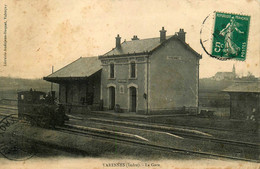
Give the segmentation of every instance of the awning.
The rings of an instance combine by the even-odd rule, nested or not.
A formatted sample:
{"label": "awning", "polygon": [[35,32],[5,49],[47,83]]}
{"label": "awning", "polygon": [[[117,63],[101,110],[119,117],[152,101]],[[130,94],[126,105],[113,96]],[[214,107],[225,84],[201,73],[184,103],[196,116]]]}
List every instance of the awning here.
{"label": "awning", "polygon": [[88,77],[94,74],[102,69],[101,63],[98,57],[80,57],[80,58],[62,68],[51,74],[46,77],[43,78],[44,80],[52,82],[57,83],[70,80],[77,81],[87,80]]}

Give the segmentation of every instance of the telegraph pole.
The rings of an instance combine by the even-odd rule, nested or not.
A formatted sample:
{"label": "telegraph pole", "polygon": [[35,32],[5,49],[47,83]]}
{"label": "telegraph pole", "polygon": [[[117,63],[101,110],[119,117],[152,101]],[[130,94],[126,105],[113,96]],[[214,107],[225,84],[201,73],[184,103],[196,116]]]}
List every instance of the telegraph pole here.
{"label": "telegraph pole", "polygon": [[[51,82],[51,93],[53,90],[53,82]],[[54,66],[52,66],[52,74],[54,71]]]}

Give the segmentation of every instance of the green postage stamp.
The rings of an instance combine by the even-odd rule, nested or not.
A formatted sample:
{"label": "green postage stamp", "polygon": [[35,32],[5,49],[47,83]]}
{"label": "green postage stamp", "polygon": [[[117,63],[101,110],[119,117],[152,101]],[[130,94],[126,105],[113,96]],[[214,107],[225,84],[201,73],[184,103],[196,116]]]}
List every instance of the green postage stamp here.
{"label": "green postage stamp", "polygon": [[216,12],[215,15],[215,20],[213,36],[212,43],[212,56],[217,57],[223,59],[235,59],[243,61],[246,59],[247,48],[248,42],[249,27],[250,21],[250,16],[234,14],[230,14],[226,13]]}

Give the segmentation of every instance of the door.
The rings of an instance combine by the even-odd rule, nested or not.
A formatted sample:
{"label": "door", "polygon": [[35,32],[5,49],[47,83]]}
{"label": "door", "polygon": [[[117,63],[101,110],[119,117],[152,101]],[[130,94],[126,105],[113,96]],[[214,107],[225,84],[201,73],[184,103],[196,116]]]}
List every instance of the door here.
{"label": "door", "polygon": [[130,112],[136,112],[137,98],[137,92],[135,87],[130,87]]}
{"label": "door", "polygon": [[115,87],[109,87],[109,109],[112,110],[115,108]]}

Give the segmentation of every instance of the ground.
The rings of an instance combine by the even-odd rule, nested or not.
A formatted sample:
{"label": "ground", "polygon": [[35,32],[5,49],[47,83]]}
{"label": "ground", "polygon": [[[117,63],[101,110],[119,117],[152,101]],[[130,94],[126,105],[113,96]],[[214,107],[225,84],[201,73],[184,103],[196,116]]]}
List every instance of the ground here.
{"label": "ground", "polygon": [[[100,168],[110,168],[105,166],[122,161],[124,164],[131,163],[142,165],[141,169],[148,163],[160,164],[162,166],[172,168],[183,168],[188,167],[187,164],[191,165],[195,164],[202,165],[206,163],[211,166],[219,166],[221,162],[221,167],[228,168],[252,168],[257,167],[257,163],[251,163],[234,160],[225,160],[227,159],[205,156],[200,156],[189,153],[172,152],[170,153],[139,146],[129,143],[121,142],[122,135],[127,135],[127,137],[140,143],[146,143],[173,148],[213,153],[225,153],[222,155],[234,155],[240,157],[244,157],[243,147],[237,149],[231,146],[225,147],[221,147],[221,145],[211,142],[184,137],[175,132],[181,130],[182,132],[191,133],[198,135],[209,135],[220,138],[230,137],[234,139],[258,143],[258,138],[247,133],[236,133],[232,135],[230,131],[226,130],[222,131],[203,128],[199,128],[191,127],[196,124],[201,124],[213,127],[212,122],[215,121],[216,126],[230,126],[230,124],[220,121],[218,124],[217,120],[212,120],[205,118],[184,116],[175,116],[166,118],[155,116],[149,118],[142,116],[146,121],[141,122],[135,119],[136,115],[130,116],[127,114],[120,114],[112,112],[102,113],[92,112],[96,114],[76,114],[70,115],[69,125],[75,125],[84,126],[91,132],[98,130],[102,134],[110,132],[110,135],[117,134],[108,139],[100,138],[97,136],[87,136],[57,131],[50,129],[44,129],[17,122],[8,126],[0,140],[2,145],[9,145],[6,149],[10,150],[10,145],[17,145],[18,149],[27,151],[18,151],[20,156],[15,156],[9,151],[9,159],[13,159],[17,158],[22,159],[29,167],[37,160],[43,161],[52,157],[51,165],[60,164],[64,160],[68,160],[80,162],[80,159],[86,163],[86,160],[95,162],[98,161]],[[158,123],[164,121],[163,127],[172,127],[172,131],[163,131],[151,130],[146,124],[152,124],[155,129],[163,124]],[[136,128],[134,124],[144,125],[144,128]],[[9,162],[2,158],[3,165]],[[13,112],[9,110],[7,111],[1,111],[9,114]],[[186,123],[192,125],[190,126],[180,126]],[[180,124],[177,127],[172,124]],[[112,118],[113,124],[109,123]],[[131,168],[138,167],[133,165]],[[125,125],[121,125],[124,121]],[[158,124],[153,124],[155,121]]]}

